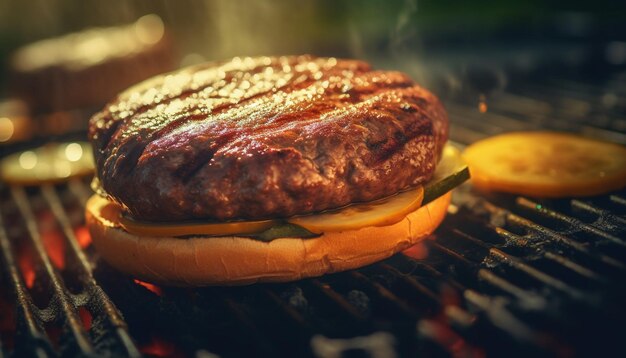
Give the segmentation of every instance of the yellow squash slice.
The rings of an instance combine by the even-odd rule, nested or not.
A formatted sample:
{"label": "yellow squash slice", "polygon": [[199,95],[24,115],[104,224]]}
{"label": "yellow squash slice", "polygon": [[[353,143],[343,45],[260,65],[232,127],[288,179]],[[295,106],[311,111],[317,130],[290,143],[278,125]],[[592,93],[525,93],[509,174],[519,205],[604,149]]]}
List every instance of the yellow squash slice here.
{"label": "yellow squash slice", "polygon": [[570,134],[553,132],[514,132],[491,137],[471,145],[463,152],[463,157],[469,166],[473,185],[479,188],[537,197],[556,197],[588,196],[606,193],[626,186],[626,147]]}
{"label": "yellow squash slice", "polygon": [[424,191],[422,187],[417,188],[398,194],[394,196],[372,202],[352,205],[342,209],[311,215],[295,217],[290,218],[286,221],[300,226],[314,233],[353,230],[363,227],[374,226],[385,226],[394,224],[400,221],[407,215],[420,207],[424,196]]}

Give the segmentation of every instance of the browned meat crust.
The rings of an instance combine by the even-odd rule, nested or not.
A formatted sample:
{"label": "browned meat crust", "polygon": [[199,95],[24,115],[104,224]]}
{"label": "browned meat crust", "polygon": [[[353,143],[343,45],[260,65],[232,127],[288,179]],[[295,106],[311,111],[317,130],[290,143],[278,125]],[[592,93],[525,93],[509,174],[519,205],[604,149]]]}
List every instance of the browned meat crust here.
{"label": "browned meat crust", "polygon": [[198,218],[223,220],[284,217],[338,207],[354,202],[374,200],[429,180],[447,138],[448,124],[444,109],[436,97],[413,82],[403,73],[388,71],[373,71],[365,62],[301,56],[293,57],[234,59],[225,63],[199,65],[149,80],[126,91],[91,119],[89,136],[94,144],[98,175],[105,192],[128,209],[136,219],[177,221]]}

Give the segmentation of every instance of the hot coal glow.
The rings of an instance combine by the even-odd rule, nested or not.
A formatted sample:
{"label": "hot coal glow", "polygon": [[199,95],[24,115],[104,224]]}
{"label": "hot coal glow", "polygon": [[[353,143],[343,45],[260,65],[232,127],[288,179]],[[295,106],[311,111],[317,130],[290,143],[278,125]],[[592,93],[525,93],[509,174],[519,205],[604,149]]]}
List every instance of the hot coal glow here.
{"label": "hot coal glow", "polygon": [[49,256],[52,263],[57,269],[62,270],[65,268],[65,242],[63,236],[60,232],[56,231],[50,231],[42,234],[42,239],[45,249]]}
{"label": "hot coal glow", "polygon": [[34,252],[31,247],[25,247],[27,246],[19,248],[21,249],[18,252],[18,265],[22,274],[25,283],[28,288],[32,288],[36,277],[35,272]]}
{"label": "hot coal glow", "polygon": [[425,259],[428,255],[428,250],[424,242],[420,242],[403,251],[403,254],[418,260]]}
{"label": "hot coal glow", "polygon": [[145,355],[149,356],[160,357],[170,357],[175,356],[175,349],[174,345],[169,342],[157,338],[153,338],[152,342],[140,348],[140,352]]}
{"label": "hot coal glow", "polygon": [[77,240],[80,247],[84,249],[91,245],[92,240],[88,230],[86,226],[82,226],[75,228],[74,232]]}
{"label": "hot coal glow", "polygon": [[158,286],[145,282],[135,279],[134,278],[134,282],[139,285],[140,285],[159,296],[162,296],[162,289]]}
{"label": "hot coal glow", "polygon": [[90,312],[85,308],[81,307],[78,312],[80,316],[81,320],[86,331],[89,331],[91,327],[92,323],[92,316]]}
{"label": "hot coal glow", "polygon": [[0,338],[3,342],[4,347],[12,348],[14,343],[15,327],[16,327],[15,312],[13,305],[2,295],[0,295]]}
{"label": "hot coal glow", "polygon": [[45,211],[38,213],[37,217],[39,224],[41,238],[44,248],[55,268],[62,270],[65,268],[65,261],[66,243],[62,232],[59,230],[52,212],[48,211]]}

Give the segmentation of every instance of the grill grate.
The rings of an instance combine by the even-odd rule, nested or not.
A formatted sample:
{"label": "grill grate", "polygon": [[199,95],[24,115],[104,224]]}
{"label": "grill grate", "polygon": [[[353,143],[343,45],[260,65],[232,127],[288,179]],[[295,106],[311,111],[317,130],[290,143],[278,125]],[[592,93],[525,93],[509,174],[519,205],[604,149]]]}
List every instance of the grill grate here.
{"label": "grill grate", "polygon": [[[348,356],[366,352],[373,356],[408,355],[482,357],[487,356],[580,356],[626,352],[620,340],[624,330],[626,289],[626,191],[585,199],[543,200],[509,195],[477,194],[467,184],[457,190],[448,217],[431,240],[385,261],[357,270],[291,283],[226,288],[174,289],[137,282],[110,269],[91,247],[82,220],[85,200],[92,193],[85,181],[77,180],[58,186],[47,185],[28,189],[1,185],[0,243],[2,250],[2,277],[0,281],[0,353],[17,356],[98,355],[131,356],[273,356]],[[519,85],[490,99],[483,114],[470,97],[449,99],[447,106],[452,120],[451,139],[461,147],[481,138],[509,130],[545,128],[580,132],[624,143],[625,84],[619,76],[609,80],[609,87],[564,79],[552,79]]]}
{"label": "grill grate", "polygon": [[[64,283],[62,276],[53,264],[50,249],[46,248],[39,223],[28,195],[23,188],[15,187],[8,189],[11,202],[22,220],[27,234],[10,239],[5,223],[0,221],[0,239],[5,267],[10,274],[11,285],[16,295],[17,327],[15,339],[16,353],[41,356],[53,355],[58,345],[52,341],[50,331],[44,327],[61,327],[61,353],[71,355],[92,355],[96,352],[94,345],[101,338],[95,335],[91,341],[80,316],[79,309],[85,309],[83,315],[91,315],[94,327],[90,332],[114,335],[119,342],[119,348],[107,347],[113,352],[119,352],[129,356],[141,356],[130,338],[124,321],[112,302],[93,278],[91,264],[77,239],[65,209],[54,187],[45,185],[41,187],[38,198],[43,198],[49,212],[53,215],[69,249],[62,253],[64,260],[72,259],[74,264],[65,274],[70,274],[82,285],[80,292],[72,293]],[[15,245],[30,245],[34,252],[31,265],[19,265]],[[29,291],[35,291],[39,299],[45,298],[49,301],[42,307],[37,305]],[[25,276],[33,275],[40,287],[32,287],[36,283]],[[25,267],[36,271],[25,272]],[[23,261],[28,260],[25,255],[21,257]],[[17,272],[21,266],[22,276]]]}

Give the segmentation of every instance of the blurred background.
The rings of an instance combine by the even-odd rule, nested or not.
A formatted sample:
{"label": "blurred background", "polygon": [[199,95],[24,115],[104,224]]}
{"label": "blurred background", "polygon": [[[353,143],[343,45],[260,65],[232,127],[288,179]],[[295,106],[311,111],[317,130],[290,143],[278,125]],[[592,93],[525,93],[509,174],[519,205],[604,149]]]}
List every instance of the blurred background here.
{"label": "blurred background", "polygon": [[[363,58],[378,67],[406,71],[415,79],[444,98],[462,95],[479,104],[518,83],[535,78],[561,76],[597,82],[623,71],[626,65],[626,2],[605,0],[587,1],[491,1],[373,0],[351,1],[346,0],[294,1],[195,0],[191,1],[139,0],[84,1],[80,0],[3,0],[0,4],[0,99],[0,115],[11,118],[47,115],[47,120],[33,119],[39,134],[53,135],[84,130],[86,119],[123,88],[150,76],[199,62],[243,56],[311,53],[316,55]],[[17,124],[13,123],[14,140],[20,138]],[[0,126],[5,132],[0,139],[8,136],[5,120]],[[604,99],[616,103],[615,94]],[[52,38],[58,41],[40,42]]]}

